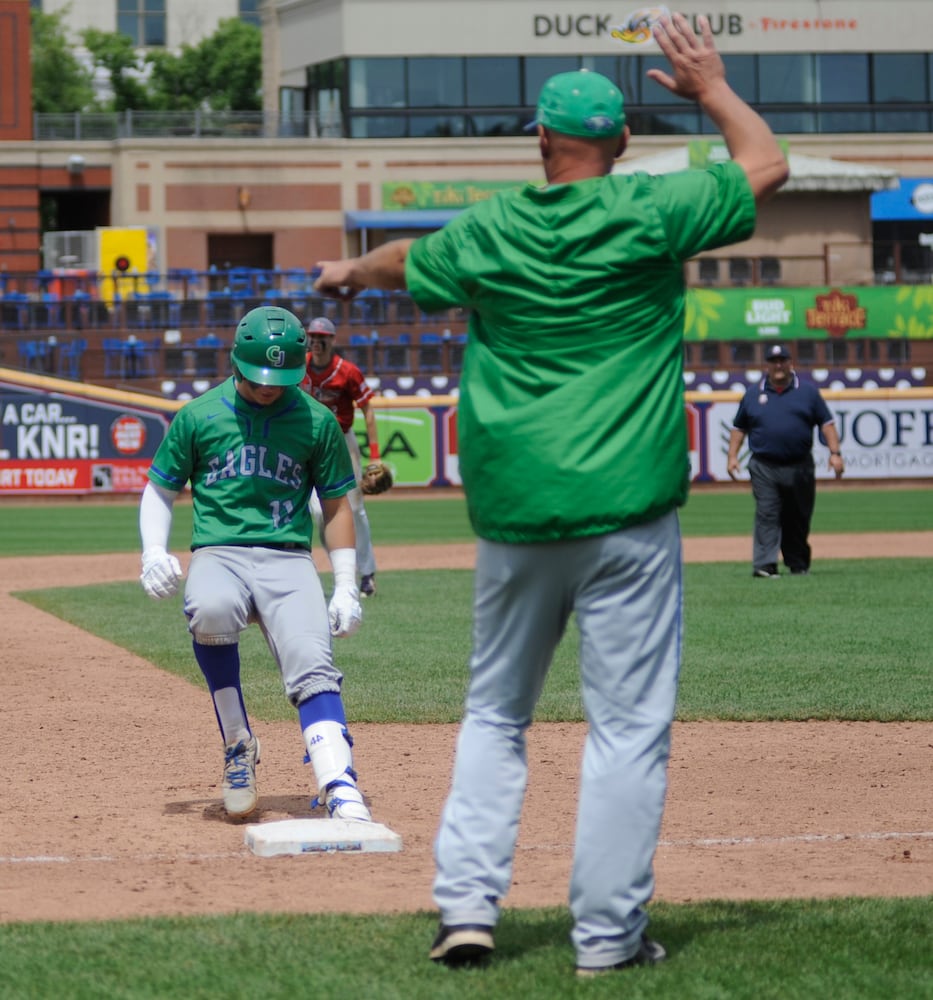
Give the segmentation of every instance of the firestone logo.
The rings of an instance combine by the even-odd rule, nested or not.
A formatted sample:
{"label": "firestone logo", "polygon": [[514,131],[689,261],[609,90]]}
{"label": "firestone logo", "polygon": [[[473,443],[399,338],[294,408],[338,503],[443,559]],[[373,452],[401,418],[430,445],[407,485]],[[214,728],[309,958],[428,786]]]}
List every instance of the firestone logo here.
{"label": "firestone logo", "polygon": [[817,295],[815,299],[815,307],[806,309],[806,328],[814,330],[824,330],[832,337],[843,337],[849,329],[864,330],[867,324],[867,310],[858,304],[857,295],[846,295],[835,288],[825,295]]}

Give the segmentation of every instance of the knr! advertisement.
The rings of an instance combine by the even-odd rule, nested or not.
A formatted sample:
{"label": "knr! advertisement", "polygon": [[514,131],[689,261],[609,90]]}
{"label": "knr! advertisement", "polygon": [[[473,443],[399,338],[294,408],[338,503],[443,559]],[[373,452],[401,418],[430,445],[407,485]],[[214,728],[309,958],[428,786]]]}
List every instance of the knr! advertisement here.
{"label": "knr! advertisement", "polygon": [[146,471],[168,425],[167,419],[159,414],[128,407],[45,393],[13,390],[0,393],[0,495],[57,493],[140,492],[146,483]]}

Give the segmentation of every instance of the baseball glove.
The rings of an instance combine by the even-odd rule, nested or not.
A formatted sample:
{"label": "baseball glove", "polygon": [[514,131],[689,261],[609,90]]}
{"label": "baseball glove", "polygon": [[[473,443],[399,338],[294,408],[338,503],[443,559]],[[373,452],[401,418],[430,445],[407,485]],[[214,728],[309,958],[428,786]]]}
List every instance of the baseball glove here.
{"label": "baseball glove", "polygon": [[392,473],[389,467],[381,461],[372,461],[365,468],[361,479],[360,488],[365,495],[375,495],[388,491],[393,485],[394,481]]}

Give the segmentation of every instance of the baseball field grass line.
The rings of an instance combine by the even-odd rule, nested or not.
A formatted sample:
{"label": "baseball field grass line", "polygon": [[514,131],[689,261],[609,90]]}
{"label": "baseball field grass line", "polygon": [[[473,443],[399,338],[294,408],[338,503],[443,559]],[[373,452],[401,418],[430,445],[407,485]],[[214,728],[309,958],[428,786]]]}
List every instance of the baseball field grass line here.
{"label": "baseball field grass line", "polygon": [[[0,505],[0,556],[138,551],[138,502],[131,497],[109,503],[61,502],[31,505],[5,500]],[[815,535],[847,533],[933,531],[933,505],[929,488],[865,489],[848,483],[846,489],[828,489],[818,492],[813,528]],[[474,539],[462,494],[448,499],[428,499],[406,502],[376,497],[366,505],[376,546],[472,543]],[[749,547],[755,510],[749,492],[693,493],[680,514],[684,537],[746,537]],[[171,548],[182,553],[187,549],[191,534],[191,504],[176,503]]]}

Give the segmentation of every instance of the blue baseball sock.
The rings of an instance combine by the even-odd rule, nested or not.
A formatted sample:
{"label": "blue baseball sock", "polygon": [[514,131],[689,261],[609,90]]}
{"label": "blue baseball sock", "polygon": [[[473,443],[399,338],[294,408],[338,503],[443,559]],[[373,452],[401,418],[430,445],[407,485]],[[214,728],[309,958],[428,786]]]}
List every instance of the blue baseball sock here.
{"label": "blue baseball sock", "polygon": [[321,692],[298,705],[299,722],[302,732],[310,725],[324,721],[332,721],[337,722],[346,728],[346,719],[341,696],[338,692]]}
{"label": "blue baseball sock", "polygon": [[240,664],[238,644],[216,645],[206,645],[193,641],[194,654],[211,694],[217,720],[225,746],[241,738],[249,738],[252,734],[247,717],[240,684]]}

